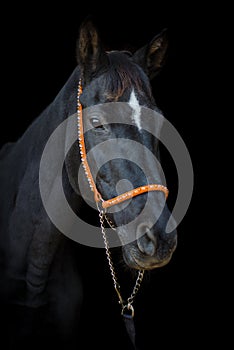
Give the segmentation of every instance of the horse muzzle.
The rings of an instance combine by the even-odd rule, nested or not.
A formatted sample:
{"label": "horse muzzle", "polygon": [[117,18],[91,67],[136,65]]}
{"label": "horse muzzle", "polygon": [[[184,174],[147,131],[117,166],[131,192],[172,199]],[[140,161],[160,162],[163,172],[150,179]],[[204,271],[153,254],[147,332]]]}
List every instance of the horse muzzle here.
{"label": "horse muzzle", "polygon": [[155,228],[150,228],[144,224],[139,224],[136,230],[136,240],[123,246],[123,257],[127,265],[131,268],[145,270],[150,270],[156,268],[161,267],[165,265],[170,261],[175,250],[177,245],[177,234],[176,229],[170,233],[160,232]]}

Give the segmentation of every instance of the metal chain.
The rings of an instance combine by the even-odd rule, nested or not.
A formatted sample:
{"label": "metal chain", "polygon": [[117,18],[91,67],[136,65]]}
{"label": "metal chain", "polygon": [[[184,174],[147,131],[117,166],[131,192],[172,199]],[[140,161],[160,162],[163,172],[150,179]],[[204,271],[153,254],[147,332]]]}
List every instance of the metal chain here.
{"label": "metal chain", "polygon": [[110,226],[110,222],[107,218],[103,210],[102,210],[97,206],[98,207],[100,223],[101,225],[101,230],[104,242],[105,249],[108,262],[112,278],[114,285],[114,287],[118,296],[119,302],[119,304],[121,304],[122,309],[121,313],[124,314],[126,310],[126,309],[131,313],[131,317],[135,316],[134,315],[134,309],[132,304],[137,293],[138,292],[142,282],[144,274],[144,270],[140,270],[139,269],[137,278],[132,292],[130,296],[130,297],[127,298],[127,302],[124,302],[120,292],[120,286],[117,280],[116,274],[114,268],[113,262],[112,261],[111,254],[108,242],[106,235],[104,223],[105,223],[105,219],[112,229],[114,229],[112,222]]}
{"label": "metal chain", "polygon": [[132,303],[134,298],[138,291],[141,285],[141,283],[143,279],[144,274],[144,270],[140,270],[139,269],[138,274],[135,285],[133,289],[132,293],[128,299],[127,298],[128,304],[131,304]]}

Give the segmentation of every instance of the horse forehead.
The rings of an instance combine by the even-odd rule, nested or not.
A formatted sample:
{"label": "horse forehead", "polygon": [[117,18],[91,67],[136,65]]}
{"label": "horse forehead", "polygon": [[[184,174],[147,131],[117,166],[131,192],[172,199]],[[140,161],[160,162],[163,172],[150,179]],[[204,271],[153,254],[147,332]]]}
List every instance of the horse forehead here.
{"label": "horse forehead", "polygon": [[132,110],[132,112],[131,116],[133,121],[140,131],[141,127],[141,107],[139,102],[137,98],[137,96],[134,90],[135,89],[133,89],[130,94],[130,97],[128,103]]}

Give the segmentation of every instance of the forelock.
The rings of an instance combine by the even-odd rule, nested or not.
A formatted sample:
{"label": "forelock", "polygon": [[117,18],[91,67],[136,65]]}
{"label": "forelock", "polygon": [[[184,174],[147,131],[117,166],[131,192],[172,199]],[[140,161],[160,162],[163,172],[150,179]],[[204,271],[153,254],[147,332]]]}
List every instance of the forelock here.
{"label": "forelock", "polygon": [[151,95],[151,90],[150,85],[148,79],[141,68],[134,62],[132,60],[130,56],[118,51],[116,52],[112,52],[108,54],[109,60],[109,68],[107,72],[103,76],[103,84],[107,95],[106,98],[111,101],[117,101],[123,94],[127,89],[138,91],[143,93],[147,93],[147,95]]}

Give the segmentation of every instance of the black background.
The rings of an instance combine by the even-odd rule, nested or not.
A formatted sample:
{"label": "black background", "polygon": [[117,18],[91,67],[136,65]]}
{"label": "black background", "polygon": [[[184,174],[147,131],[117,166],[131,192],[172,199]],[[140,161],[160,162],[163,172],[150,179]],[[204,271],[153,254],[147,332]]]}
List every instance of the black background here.
{"label": "black background", "polygon": [[[206,149],[202,143],[205,121],[201,112],[205,80],[203,68],[206,64],[205,51],[209,41],[210,25],[203,7],[189,2],[185,5],[161,3],[156,1],[152,4],[147,2],[129,4],[129,10],[125,9],[127,3],[111,2],[102,7],[100,3],[94,5],[77,2],[76,5],[67,1],[54,5],[32,2],[25,7],[21,4],[9,6],[0,13],[5,22],[1,22],[1,97],[1,144],[17,140],[31,123],[56,96],[76,66],[75,49],[79,26],[88,15],[93,15],[104,43],[107,49],[136,49],[144,45],[163,29],[167,27],[169,38],[169,56],[161,74],[152,82],[153,90],[158,106],[180,133],[189,151],[194,168],[194,191],[192,201],[187,213],[178,228],[178,246],[171,262],[167,266],[148,275],[148,281],[136,300],[136,311],[142,315],[137,321],[137,329],[146,345],[146,349],[150,346],[155,350],[159,346],[184,346],[188,348],[209,342],[212,337],[207,327],[214,315],[210,295],[210,288],[212,276],[212,265],[207,256],[207,248],[204,244],[210,234],[201,222],[200,211],[204,216],[204,180],[202,176],[203,155]],[[99,254],[91,248],[83,248],[88,257],[85,263],[87,269],[83,277],[87,295],[87,304],[93,305],[93,313],[87,315],[82,330],[86,336],[93,336],[99,346],[106,337],[110,349],[114,347],[113,343],[119,338],[124,342],[122,348],[128,350],[127,342],[119,328],[118,306],[113,307],[116,301],[105,259],[101,262],[97,261]],[[173,186],[173,177],[168,173],[170,186]],[[111,324],[109,320],[113,321],[113,312],[117,320]]]}

